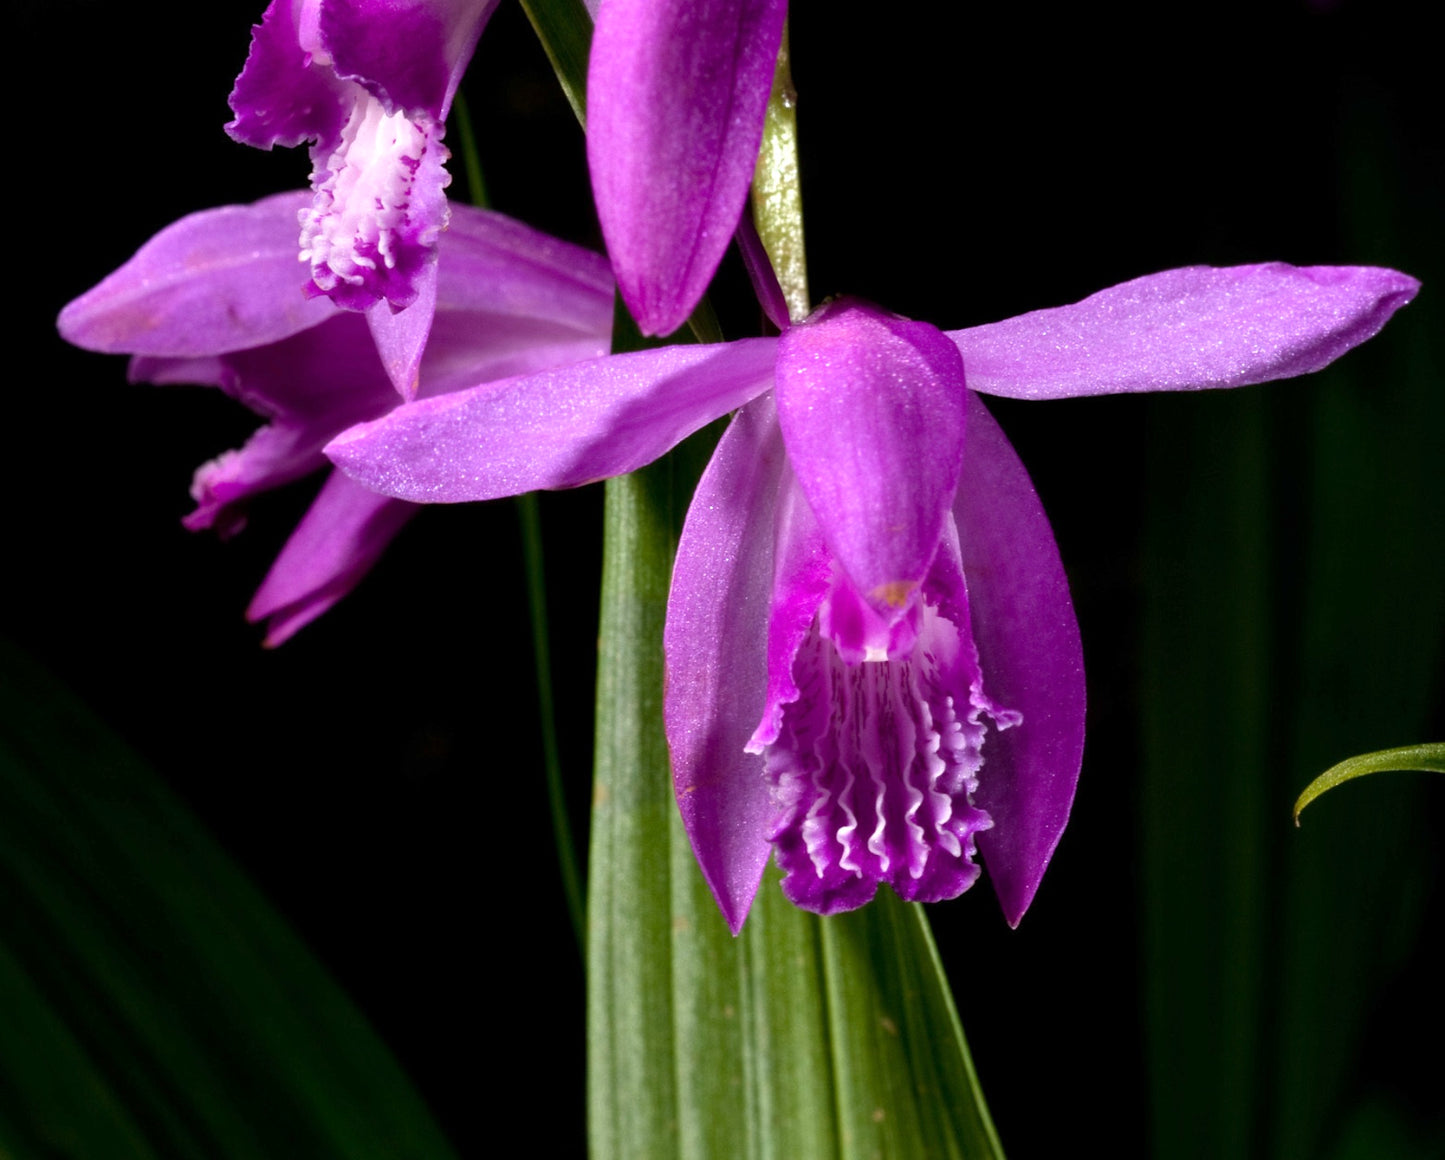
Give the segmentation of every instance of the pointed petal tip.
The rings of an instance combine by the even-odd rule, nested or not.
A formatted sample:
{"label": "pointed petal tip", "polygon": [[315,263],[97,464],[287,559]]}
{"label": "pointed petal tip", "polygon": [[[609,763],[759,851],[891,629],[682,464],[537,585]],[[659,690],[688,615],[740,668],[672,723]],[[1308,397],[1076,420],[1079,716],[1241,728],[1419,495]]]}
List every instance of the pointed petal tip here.
{"label": "pointed petal tip", "polygon": [[1413,277],[1388,268],[1361,266],[1297,266],[1273,262],[1225,268],[1197,266],[1164,271],[1111,287],[1073,305],[1036,311],[1001,322],[949,333],[964,355],[971,389],[1009,397],[1043,399],[1127,392],[1233,388],[1316,372],[1379,332],[1396,311],[1413,299],[1421,284]]}
{"label": "pointed petal tip", "polygon": [[751,907],[752,898],[748,898],[744,904],[728,906],[724,904],[722,900],[718,900],[720,909],[732,936],[739,937]]}
{"label": "pointed petal tip", "polygon": [[1011,930],[1017,930],[1024,916],[1030,907],[1040,883],[1037,879],[1030,883],[1014,883],[1006,884],[997,879],[993,879],[995,892],[1006,922]]}

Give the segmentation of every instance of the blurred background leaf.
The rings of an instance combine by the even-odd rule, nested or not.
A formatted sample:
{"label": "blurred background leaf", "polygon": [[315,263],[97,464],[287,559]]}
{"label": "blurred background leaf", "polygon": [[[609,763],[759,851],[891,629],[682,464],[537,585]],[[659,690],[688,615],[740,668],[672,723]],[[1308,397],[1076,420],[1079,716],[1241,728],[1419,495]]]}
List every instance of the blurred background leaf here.
{"label": "blurred background leaf", "polygon": [[0,1155],[81,1160],[182,1157],[210,1160],[294,1156],[356,1160],[406,1157],[449,1160],[455,1155],[400,1069],[359,1012],[274,911],[139,758],[34,663],[0,639]]}
{"label": "blurred background leaf", "polygon": [[[1294,1157],[1398,1154],[1389,1142],[1425,1133],[1445,1149],[1441,1108],[1413,1110],[1381,1098],[1385,1075],[1408,1090],[1439,1092],[1445,1079],[1438,1052],[1411,1043],[1424,1027],[1441,1027],[1439,988],[1411,985],[1445,966],[1423,935],[1439,862],[1437,779],[1376,780],[1373,795],[1312,815],[1310,828],[1296,832],[1287,824],[1299,786],[1342,757],[1441,733],[1440,675],[1445,649],[1445,402],[1441,373],[1438,233],[1412,218],[1404,171],[1417,159],[1384,146],[1402,130],[1379,105],[1355,105],[1338,140],[1344,229],[1353,261],[1407,265],[1428,287],[1387,344],[1368,347],[1320,375],[1273,390],[1183,407],[1163,398],[1151,404],[1143,680],[1144,771],[1141,792],[1149,1060],[1154,1154],[1164,1156]],[[1391,987],[1427,1006],[1412,1013],[1390,999]]]}

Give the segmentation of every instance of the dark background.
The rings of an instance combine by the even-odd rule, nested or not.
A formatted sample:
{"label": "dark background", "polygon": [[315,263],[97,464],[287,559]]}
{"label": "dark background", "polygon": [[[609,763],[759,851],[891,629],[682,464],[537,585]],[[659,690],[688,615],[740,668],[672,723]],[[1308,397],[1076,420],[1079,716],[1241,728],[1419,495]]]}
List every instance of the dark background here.
{"label": "dark background", "polygon": [[[491,1110],[545,1087],[562,1147],[582,1150],[583,980],[553,868],[531,689],[532,674],[514,508],[506,503],[424,511],[355,595],[275,652],[241,613],[315,487],[301,484],[258,501],[247,530],[228,544],[181,529],[191,470],[246,438],[256,421],[218,392],[126,386],[122,360],[70,350],[53,334],[54,313],[181,214],[304,184],[307,159],[235,146],[220,129],[260,3],[21,5],[24,97],[12,111],[10,233],[25,316],[11,327],[10,480],[2,630],[56,672],[161,771],[302,933],[392,1046],[464,1155],[482,1154]],[[1382,390],[1404,426],[1424,393],[1437,397],[1442,146],[1426,90],[1436,62],[1415,5],[1354,0],[1209,5],[1167,23],[1156,6],[900,6],[798,1],[791,16],[813,298],[846,291],[950,329],[1075,300],[1116,282],[1179,264],[1265,261],[1396,265],[1427,282],[1420,300],[1389,328],[1359,390]],[[1274,610],[1302,605],[1312,552],[1304,465],[1314,384],[1308,380],[1215,399],[1110,399],[994,408],[1035,477],[1071,575],[1090,669],[1091,733],[1074,818],[1034,907],[1017,933],[1006,929],[986,886],[932,914],[1003,1143],[1017,1156],[1053,1155],[1107,1129],[1122,1155],[1149,1150],[1151,1113],[1145,1061],[1147,814],[1140,724],[1152,687],[1141,621],[1152,579],[1185,568],[1162,537],[1152,433],[1263,423]],[[508,0],[487,31],[466,83],[494,207],[566,238],[599,248],[579,133],[519,10]],[[558,699],[574,817],[585,828],[595,649],[600,489],[544,497]],[[1438,1072],[1407,1063],[1409,1047],[1440,1024],[1434,959],[1409,938],[1366,995],[1339,1106],[1380,1092],[1419,1139],[1439,1127]],[[1442,736],[1439,613],[1423,607],[1388,627],[1414,699],[1394,717],[1383,708],[1344,743],[1373,749]],[[1439,859],[1427,842],[1409,866],[1416,926],[1440,928]],[[1307,768],[1285,770],[1266,823],[1285,845],[1289,796],[1348,747]],[[1420,774],[1408,810],[1439,837],[1442,794]],[[1287,704],[1307,675],[1289,652],[1271,663],[1270,694]],[[733,337],[751,320],[730,265],[718,298]],[[1402,564],[1385,550],[1365,605],[1391,602],[1389,572]],[[1388,853],[1366,841],[1342,843],[1337,856],[1377,865]],[[1406,531],[1426,541],[1443,535],[1439,502]],[[1209,459],[1179,465],[1184,488],[1209,485]],[[1234,803],[1221,799],[1199,827],[1229,831]],[[1400,454],[1441,451],[1438,425]],[[481,1060],[505,1058],[501,1078],[482,1088]],[[1282,619],[1271,637],[1287,647],[1301,632]],[[1224,868],[1204,860],[1193,871],[1204,887]],[[1338,608],[1345,636],[1361,606]],[[1267,1096],[1256,1142],[1270,1138]],[[1340,810],[1372,808],[1366,791]]]}

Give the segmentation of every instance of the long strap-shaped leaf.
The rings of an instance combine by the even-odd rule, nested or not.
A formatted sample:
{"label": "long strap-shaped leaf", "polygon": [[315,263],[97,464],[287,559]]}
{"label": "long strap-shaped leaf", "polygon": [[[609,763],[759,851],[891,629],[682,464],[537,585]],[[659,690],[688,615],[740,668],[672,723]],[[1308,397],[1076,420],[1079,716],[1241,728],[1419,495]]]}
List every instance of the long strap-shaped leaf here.
{"label": "long strap-shaped leaf", "polygon": [[215,844],[135,755],[37,667],[0,640],[0,1156],[122,1160],[181,1157],[211,1160],[451,1159],[454,1154],[398,1066],[349,1000]]}

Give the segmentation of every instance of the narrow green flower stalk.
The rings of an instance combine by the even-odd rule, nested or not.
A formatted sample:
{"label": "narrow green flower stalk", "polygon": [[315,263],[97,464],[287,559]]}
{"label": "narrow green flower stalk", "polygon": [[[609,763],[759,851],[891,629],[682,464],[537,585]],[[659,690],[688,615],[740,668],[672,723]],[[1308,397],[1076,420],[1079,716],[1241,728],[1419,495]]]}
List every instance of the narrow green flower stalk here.
{"label": "narrow green flower stalk", "polygon": [[[584,942],[584,887],[566,804],[558,742],[550,656],[550,647],[540,506],[535,492],[518,496],[515,501],[522,541],[538,703],[539,728],[550,817],[559,870],[570,919],[580,949]],[[459,93],[453,105],[457,123],[454,138],[458,140],[471,203],[482,209],[490,206],[470,111],[464,95]]]}

